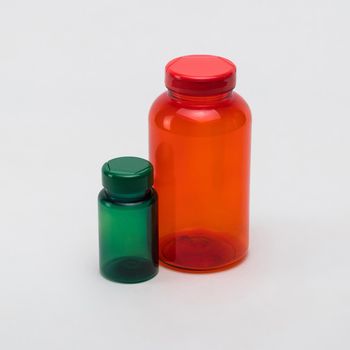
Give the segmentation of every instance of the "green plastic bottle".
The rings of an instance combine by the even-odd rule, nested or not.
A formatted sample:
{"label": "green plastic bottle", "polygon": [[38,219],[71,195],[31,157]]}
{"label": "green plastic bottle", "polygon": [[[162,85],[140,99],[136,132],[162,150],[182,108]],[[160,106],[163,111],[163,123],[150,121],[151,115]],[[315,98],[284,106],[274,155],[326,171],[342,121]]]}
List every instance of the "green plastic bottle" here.
{"label": "green plastic bottle", "polygon": [[135,283],[145,281],[155,276],[158,272],[158,227],[157,194],[153,187],[153,166],[146,160],[135,157],[119,157],[105,163],[102,168],[102,178],[103,188],[98,196],[99,230],[100,272],[106,278],[112,281],[126,283]]}

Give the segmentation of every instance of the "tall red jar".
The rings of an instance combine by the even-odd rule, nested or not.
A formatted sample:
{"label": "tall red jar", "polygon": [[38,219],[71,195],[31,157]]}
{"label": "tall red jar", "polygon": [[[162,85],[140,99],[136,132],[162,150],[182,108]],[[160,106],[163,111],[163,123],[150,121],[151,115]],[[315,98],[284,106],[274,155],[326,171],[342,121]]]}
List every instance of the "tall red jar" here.
{"label": "tall red jar", "polygon": [[149,118],[149,142],[150,159],[155,169],[155,187],[159,195],[159,220],[160,258],[162,263],[171,268],[194,272],[206,272],[224,269],[236,264],[246,256],[248,248],[249,220],[249,178],[250,156],[251,115],[247,103],[235,92],[236,68],[232,62],[221,57],[208,55],[193,55],[176,58],[166,65],[165,83],[168,90],[159,96],[152,105]]}

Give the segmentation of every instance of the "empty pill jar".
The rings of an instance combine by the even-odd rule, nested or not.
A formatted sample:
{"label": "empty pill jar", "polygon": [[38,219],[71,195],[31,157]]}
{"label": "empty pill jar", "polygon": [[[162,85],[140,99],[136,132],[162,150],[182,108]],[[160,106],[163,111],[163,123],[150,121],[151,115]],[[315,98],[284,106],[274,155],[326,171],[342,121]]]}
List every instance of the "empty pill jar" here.
{"label": "empty pill jar", "polygon": [[102,168],[102,178],[103,188],[98,196],[100,271],[104,277],[115,282],[132,283],[142,282],[155,276],[158,271],[158,229],[157,206],[157,194],[153,187],[153,166],[146,160],[135,157],[119,157],[105,163]]}
{"label": "empty pill jar", "polygon": [[191,55],[177,58],[169,62],[165,71],[165,83],[167,90],[156,99],[151,108],[149,118],[149,156],[155,170],[155,187],[159,195],[159,252],[162,263],[171,268],[192,272],[207,272],[228,268],[240,261],[246,256],[248,249],[249,217],[249,184],[251,117],[250,109],[242,97],[233,91],[236,81],[236,67],[232,62],[222,57],[207,55]]}

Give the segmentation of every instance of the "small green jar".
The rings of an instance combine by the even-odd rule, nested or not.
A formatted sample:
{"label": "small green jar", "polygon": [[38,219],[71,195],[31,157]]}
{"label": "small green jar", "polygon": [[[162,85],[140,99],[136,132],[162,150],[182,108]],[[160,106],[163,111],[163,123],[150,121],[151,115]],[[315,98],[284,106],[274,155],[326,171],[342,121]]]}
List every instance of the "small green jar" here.
{"label": "small green jar", "polygon": [[101,274],[106,278],[112,281],[126,283],[135,283],[145,281],[155,276],[158,272],[158,227],[157,194],[153,187],[153,166],[146,160],[135,157],[121,157],[110,160],[102,166],[102,178],[103,188],[98,197],[100,268]]}

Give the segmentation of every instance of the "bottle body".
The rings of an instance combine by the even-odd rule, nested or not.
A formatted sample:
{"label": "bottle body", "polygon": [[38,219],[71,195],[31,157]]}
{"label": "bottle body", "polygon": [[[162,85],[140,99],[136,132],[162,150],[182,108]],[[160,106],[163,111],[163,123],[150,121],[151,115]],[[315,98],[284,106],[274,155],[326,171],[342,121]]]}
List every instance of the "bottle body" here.
{"label": "bottle body", "polygon": [[152,106],[149,118],[150,159],[155,169],[155,180],[154,185],[159,195],[159,229],[160,259],[163,263],[172,268],[196,272],[202,272],[221,269],[231,266],[246,256],[248,247],[249,217],[249,176],[251,117],[248,105],[238,94],[231,91],[224,94],[209,96],[183,96],[167,92],[158,97]]}
{"label": "bottle body", "polygon": [[144,281],[149,279],[156,275],[158,271],[158,256],[157,193],[153,188],[146,194],[144,198],[134,201],[119,201],[110,196],[104,188],[99,194],[98,199],[99,227],[100,269],[101,274],[106,278],[113,281],[125,283],[135,283]]}

